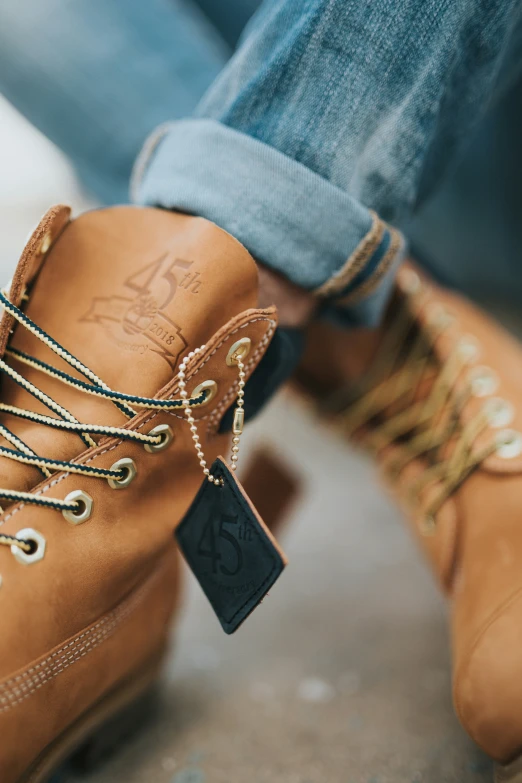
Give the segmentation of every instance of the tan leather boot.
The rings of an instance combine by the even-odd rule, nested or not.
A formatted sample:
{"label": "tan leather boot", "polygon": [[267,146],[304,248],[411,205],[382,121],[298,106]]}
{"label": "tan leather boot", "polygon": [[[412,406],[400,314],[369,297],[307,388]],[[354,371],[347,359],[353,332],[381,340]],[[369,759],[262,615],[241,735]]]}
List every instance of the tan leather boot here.
{"label": "tan leather boot", "polygon": [[410,264],[399,272],[395,294],[381,332],[344,332],[325,325],[314,325],[309,334],[308,351],[298,374],[301,386],[314,396],[335,427],[373,453],[388,483],[405,511],[411,527],[444,590],[451,599],[454,664],[454,699],[457,712],[468,733],[498,763],[497,780],[522,783],[522,392],[522,349],[519,343],[470,302],[433,284]]}
{"label": "tan leather boot", "polygon": [[[204,478],[203,471],[219,453],[228,454],[229,436],[217,434],[222,417],[237,397],[238,371],[231,348],[240,340],[246,376],[256,367],[275,329],[274,311],[257,309],[257,269],[251,257],[236,240],[205,220],[152,209],[126,207],[90,212],[71,222],[68,208],[56,207],[47,214],[29,240],[7,294],[0,338],[2,352],[0,502],[5,511],[0,518],[1,628],[0,651],[0,783],[41,783],[97,728],[140,696],[156,677],[167,644],[170,620],[180,601],[180,569],[172,533]],[[184,381],[196,425],[191,433],[184,408],[179,407],[180,384],[176,374],[181,360],[203,345],[187,362]],[[197,431],[203,456],[198,457],[192,435]]]}

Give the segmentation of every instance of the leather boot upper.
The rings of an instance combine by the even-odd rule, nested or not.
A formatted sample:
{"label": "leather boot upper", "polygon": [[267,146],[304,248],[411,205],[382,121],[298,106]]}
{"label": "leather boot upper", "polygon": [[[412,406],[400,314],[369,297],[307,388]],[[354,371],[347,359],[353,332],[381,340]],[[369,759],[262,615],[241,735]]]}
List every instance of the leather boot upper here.
{"label": "leather boot upper", "polygon": [[522,503],[522,351],[519,342],[467,300],[434,284],[411,264],[401,269],[388,315],[379,333],[350,334],[325,325],[313,327],[301,377],[322,396],[322,407],[336,427],[374,453],[389,488],[403,507],[412,530],[431,564],[439,583],[451,599],[454,660],[454,688],[456,710],[469,733],[491,756],[505,764],[522,751],[522,682],[519,651],[522,638],[522,529],[519,522]]}
{"label": "leather boot upper", "polygon": [[[107,469],[122,458],[132,458],[138,471],[130,486],[114,490],[104,478],[57,471],[44,478],[38,468],[0,457],[0,486],[62,499],[77,488],[93,498],[92,516],[82,524],[70,524],[59,510],[21,503],[5,504],[0,523],[0,534],[15,536],[22,529],[33,528],[46,538],[44,559],[25,566],[5,547],[0,547],[2,633],[0,637],[0,781],[18,783],[37,757],[101,696],[135,671],[166,644],[170,616],[179,602],[179,564],[172,534],[204,477],[183,409],[158,410],[138,409],[129,418],[112,401],[86,394],[21,360],[31,355],[58,370],[76,375],[69,365],[26,328],[4,312],[1,341],[5,361],[83,424],[100,424],[148,433],[159,424],[169,424],[174,439],[166,449],[150,453],[139,443],[108,436],[98,437],[88,448],[77,433],[59,431],[4,412],[0,421],[38,455]],[[91,212],[71,221],[67,207],[51,209],[31,237],[13,278],[8,298],[37,325],[97,375],[108,388],[130,395],[168,399],[180,396],[176,374],[180,361],[198,346],[206,347],[188,362],[185,380],[190,394],[202,381],[216,381],[218,391],[206,405],[192,411],[209,466],[218,454],[228,455],[229,437],[218,433],[223,415],[234,402],[237,391],[237,369],[226,364],[227,353],[240,336],[251,338],[251,350],[245,361],[247,376],[251,375],[265,351],[277,325],[273,310],[257,310],[257,271],[253,259],[237,241],[207,221],[153,209],[125,207]],[[0,401],[16,408],[54,416],[46,405],[4,373]]]}

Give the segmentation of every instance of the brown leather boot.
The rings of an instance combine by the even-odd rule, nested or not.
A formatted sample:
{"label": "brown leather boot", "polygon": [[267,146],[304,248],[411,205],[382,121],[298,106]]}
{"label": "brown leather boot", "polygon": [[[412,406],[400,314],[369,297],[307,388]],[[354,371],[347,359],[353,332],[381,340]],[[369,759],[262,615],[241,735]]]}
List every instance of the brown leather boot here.
{"label": "brown leather boot", "polygon": [[[0,663],[0,783],[41,783],[100,726],[135,701],[155,679],[168,641],[169,623],[180,602],[180,567],[172,533],[218,453],[228,454],[229,436],[217,434],[224,414],[236,399],[238,387],[237,351],[243,356],[246,376],[257,366],[276,327],[273,310],[257,310],[257,268],[246,250],[233,238],[205,220],[152,209],[125,207],[90,212],[71,222],[68,208],[56,207],[46,215],[30,239],[5,297],[0,346],[3,353],[0,405],[1,504],[0,531],[1,616]],[[190,430],[185,408],[180,406],[179,364],[188,355],[183,383],[195,422]],[[193,437],[199,433],[198,457]]]}
{"label": "brown leather boot", "polygon": [[451,598],[455,705],[461,721],[472,738],[497,762],[497,781],[522,782],[522,465],[522,346],[474,305],[434,284],[410,264],[399,272],[395,294],[381,331],[346,332],[318,324],[309,331],[308,350],[298,374],[299,383],[313,396],[335,427],[371,451],[407,516],[410,525],[446,594]]}

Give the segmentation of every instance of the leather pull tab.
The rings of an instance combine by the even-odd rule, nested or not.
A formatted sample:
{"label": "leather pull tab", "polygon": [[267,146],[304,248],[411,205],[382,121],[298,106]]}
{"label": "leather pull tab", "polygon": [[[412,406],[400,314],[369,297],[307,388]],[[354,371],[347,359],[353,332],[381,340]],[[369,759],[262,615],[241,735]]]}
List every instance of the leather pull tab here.
{"label": "leather pull tab", "polygon": [[175,534],[180,549],[213,608],[226,634],[233,633],[262,600],[280,575],[287,563],[287,559],[269,530],[262,520],[234,474],[227,466],[223,458],[217,457],[210,470],[212,475],[223,480],[222,486],[217,486],[205,479],[187,513],[177,528]]}

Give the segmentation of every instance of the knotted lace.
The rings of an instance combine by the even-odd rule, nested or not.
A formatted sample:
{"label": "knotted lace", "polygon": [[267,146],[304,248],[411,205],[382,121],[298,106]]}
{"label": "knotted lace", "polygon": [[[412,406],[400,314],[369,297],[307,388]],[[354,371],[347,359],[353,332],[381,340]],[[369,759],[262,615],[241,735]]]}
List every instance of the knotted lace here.
{"label": "knotted lace", "polygon": [[[169,411],[183,406],[198,407],[205,403],[207,391],[189,400],[175,399],[159,399],[126,394],[112,390],[91,370],[39,327],[21,310],[10,302],[5,293],[0,292],[0,305],[19,323],[86,379],[81,380],[19,350],[9,347],[5,350],[5,355],[24,365],[28,366],[84,393],[111,401],[130,421],[136,414],[136,409],[161,410]],[[97,447],[93,436],[109,436],[144,444],[159,445],[162,440],[161,434],[147,434],[121,427],[86,424],[79,421],[65,408],[15,370],[4,358],[0,358],[0,370],[26,391],[45,405],[54,415],[47,415],[4,403],[0,401],[0,412],[18,418],[27,420],[55,429],[77,434],[82,440],[86,447]],[[60,472],[72,473],[105,479],[122,480],[125,476],[125,469],[116,470],[90,466],[73,461],[57,460],[39,456],[20,438],[0,422],[0,434],[13,448],[0,445],[0,456],[38,468],[45,477],[49,478],[53,473]],[[51,498],[29,492],[0,488],[0,501],[27,503],[59,510],[77,512],[82,505],[76,501],[69,502],[58,498]],[[31,552],[32,544],[15,537],[0,534],[0,545],[10,546],[14,545],[27,552]]]}

